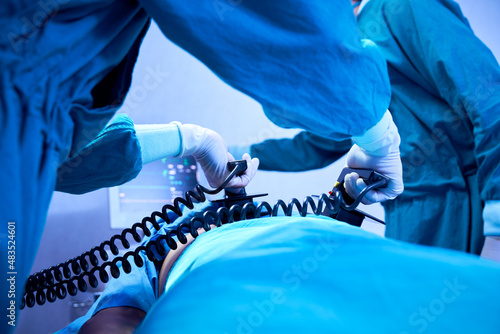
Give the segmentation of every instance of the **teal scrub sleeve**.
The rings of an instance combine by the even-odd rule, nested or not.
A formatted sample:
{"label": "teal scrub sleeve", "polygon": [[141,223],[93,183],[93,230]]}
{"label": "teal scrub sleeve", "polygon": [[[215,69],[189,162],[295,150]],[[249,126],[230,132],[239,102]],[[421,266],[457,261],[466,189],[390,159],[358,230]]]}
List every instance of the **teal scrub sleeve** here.
{"label": "teal scrub sleeve", "polygon": [[483,212],[484,228],[484,236],[500,236],[500,201],[487,201],[484,208]]}
{"label": "teal scrub sleeve", "polygon": [[352,145],[352,140],[336,141],[313,134],[304,130],[291,139],[272,139],[266,140],[260,143],[251,145],[250,150],[250,156],[259,158],[260,162],[259,169],[264,170],[279,171],[298,172],[322,168],[327,166],[339,159],[348,152]]}
{"label": "teal scrub sleeve", "polygon": [[129,181],[136,177],[142,169],[141,148],[137,139],[133,121],[129,117],[124,114],[118,114],[96,138],[82,149],[77,155],[72,157],[60,166],[57,173],[57,179],[56,190],[74,194],[81,194],[96,190],[105,187],[110,187],[119,185]]}
{"label": "teal scrub sleeve", "polygon": [[329,138],[346,139],[354,135],[361,135],[379,121],[389,106],[390,98],[390,88],[386,61],[373,43],[362,42],[349,1],[302,0],[208,1],[140,0],[139,2],[153,18],[167,37],[200,60],[225,82],[260,102],[268,118],[279,126],[301,128]]}
{"label": "teal scrub sleeve", "polygon": [[442,120],[450,123],[451,128],[465,118],[469,118],[473,126],[476,160],[478,164],[478,184],[483,201],[500,200],[500,84],[500,68],[493,54],[474,34],[456,2],[447,0],[442,0],[430,2],[403,0],[399,2],[398,11],[391,10],[392,15],[385,16],[386,22],[403,50],[413,65],[422,75],[433,90],[437,92],[455,110],[459,110],[461,114]]}

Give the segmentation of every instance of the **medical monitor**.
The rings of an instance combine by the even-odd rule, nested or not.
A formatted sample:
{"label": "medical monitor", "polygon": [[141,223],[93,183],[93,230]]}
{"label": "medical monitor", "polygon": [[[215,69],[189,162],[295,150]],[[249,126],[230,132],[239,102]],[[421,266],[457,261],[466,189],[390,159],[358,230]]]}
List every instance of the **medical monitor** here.
{"label": "medical monitor", "polygon": [[138,176],[133,180],[120,186],[109,188],[110,224],[112,229],[121,229],[130,227],[135,223],[141,221],[143,217],[148,216],[154,211],[160,211],[165,204],[172,203],[174,198],[181,196],[188,190],[193,190],[196,184],[196,161],[191,157],[185,157],[183,158],[170,158],[159,160],[143,166],[142,170]]}

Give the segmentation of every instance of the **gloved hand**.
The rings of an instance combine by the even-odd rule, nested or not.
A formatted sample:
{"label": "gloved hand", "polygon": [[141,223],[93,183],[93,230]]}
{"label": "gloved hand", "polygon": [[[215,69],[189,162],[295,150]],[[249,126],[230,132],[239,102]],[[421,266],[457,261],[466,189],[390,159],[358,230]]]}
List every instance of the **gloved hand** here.
{"label": "gloved hand", "polygon": [[[230,172],[227,166],[228,161],[235,160],[233,156],[228,153],[227,145],[219,134],[212,130],[191,124],[183,124],[176,122],[172,122],[178,126],[181,134],[182,150],[179,156],[185,156],[189,155],[193,156],[200,165],[205,175],[210,186],[215,188],[221,185]],[[247,162],[247,169],[242,175],[234,177],[229,183],[227,187],[237,188],[246,187],[256,173],[259,163],[257,158],[252,159],[247,153],[243,157]]]}
{"label": "gloved hand", "polygon": [[481,257],[486,258],[500,262],[500,201],[495,200],[485,201],[483,212],[485,242],[481,253]]}
{"label": "gloved hand", "polygon": [[485,238],[485,242],[481,253],[481,257],[487,259],[493,260],[499,262],[500,262],[500,237],[486,236]]}
{"label": "gloved hand", "polygon": [[[362,201],[363,204],[371,204],[395,198],[404,191],[402,176],[402,167],[399,148],[400,138],[397,128],[392,119],[390,112],[388,110],[381,121],[362,136],[352,138],[355,143],[347,155],[347,167],[356,168],[372,169],[389,177],[390,179],[388,186],[385,188],[368,192],[364,197]],[[346,191],[352,198],[356,198],[359,194],[366,186],[365,182],[355,173],[349,173],[344,179]]]}

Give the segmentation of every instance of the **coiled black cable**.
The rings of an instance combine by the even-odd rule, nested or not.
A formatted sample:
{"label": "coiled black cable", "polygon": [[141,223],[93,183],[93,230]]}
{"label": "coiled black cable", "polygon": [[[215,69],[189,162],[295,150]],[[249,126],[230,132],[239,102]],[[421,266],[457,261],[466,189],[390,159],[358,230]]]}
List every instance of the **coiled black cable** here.
{"label": "coiled black cable", "polygon": [[[145,264],[139,252],[144,252],[150,261],[157,261],[153,251],[164,257],[168,250],[163,244],[165,241],[169,249],[176,249],[177,245],[174,236],[183,244],[187,243],[186,232],[190,233],[195,239],[198,235],[197,229],[201,227],[206,231],[210,231],[212,225],[219,227],[224,224],[251,218],[259,218],[263,216],[278,216],[281,212],[286,216],[291,216],[296,208],[300,216],[306,216],[309,208],[316,215],[321,215],[326,208],[332,213],[336,213],[342,208],[349,211],[354,210],[367,192],[376,187],[376,184],[369,186],[363,190],[353,204],[347,206],[340,191],[335,191],[329,195],[323,193],[316,202],[310,195],[304,199],[302,205],[298,199],[292,198],[287,205],[283,200],[278,200],[273,207],[265,201],[256,205],[251,202],[241,205],[236,204],[230,207],[220,207],[216,212],[208,210],[203,213],[202,217],[193,217],[189,223],[181,223],[176,229],[170,230],[165,234],[120,256],[116,241],[120,241],[125,249],[130,249],[130,243],[127,239],[127,235],[131,234],[136,243],[143,241],[138,231],[142,230],[147,237],[151,236],[151,232],[148,226],[149,222],[157,232],[161,229],[158,219],[162,219],[167,224],[171,223],[167,213],[167,209],[182,217],[181,203],[189,209],[194,209],[194,200],[201,203],[207,200],[205,194],[215,194],[220,192],[241,169],[237,166],[217,189],[211,190],[199,185],[195,186],[195,191],[186,191],[184,198],[180,197],[176,198],[173,203],[164,205],[161,212],[156,211],[142,220],[106,241],[79,256],[29,276],[20,306],[22,310],[26,305],[30,308],[36,304],[43,305],[46,301],[53,302],[57,299],[63,299],[68,295],[75,296],[79,290],[83,292],[87,291],[89,285],[94,288],[98,286],[99,280],[105,284],[110,280],[107,268],[113,278],[118,278],[121,274],[117,263],[121,262],[122,268],[125,273],[130,273],[132,269],[130,259],[140,268]],[[115,257],[111,262],[106,251],[107,246]],[[105,262],[100,266],[97,254]]]}
{"label": "coiled black cable", "polygon": [[[216,194],[223,190],[234,176],[243,171],[246,167],[237,164],[221,185],[215,189],[208,189],[200,185],[196,185],[195,190],[186,192],[184,197],[175,198],[173,204],[167,204],[163,206],[161,212],[155,211],[149,216],[143,218],[141,222],[136,223],[130,228],[126,228],[119,234],[113,236],[108,240],[76,257],[65,262],[33,274],[28,277],[20,307],[22,310],[25,306],[32,307],[36,304],[43,305],[45,301],[54,302],[57,298],[64,299],[68,293],[73,296],[77,294],[77,290],[86,291],[88,286],[84,278],[87,277],[88,284],[92,287],[97,287],[98,282],[94,274],[98,271],[100,280],[105,283],[109,281],[109,276],[105,268],[109,267],[109,272],[113,277],[118,278],[120,273],[117,263],[121,261],[124,272],[129,273],[131,268],[128,258],[132,256],[137,266],[142,267],[143,262],[139,252],[144,250],[151,261],[156,260],[151,247],[139,246],[133,251],[128,252],[121,257],[116,257],[111,261],[105,262],[99,267],[99,257],[104,261],[109,259],[106,249],[107,246],[114,256],[119,255],[119,249],[115,242],[120,241],[125,249],[131,248],[126,236],[130,233],[136,242],[142,242],[139,229],[147,236],[151,235],[148,223],[157,231],[161,228],[159,222],[160,218],[168,224],[172,223],[167,214],[169,210],[182,217],[181,204],[190,209],[194,208],[194,201],[199,202],[207,201],[205,194]],[[187,227],[182,223],[177,230],[168,232],[167,244],[174,250],[177,246],[171,235],[176,234],[181,242],[186,244],[187,240],[181,229]],[[166,251],[158,241],[154,246],[160,255],[165,255]],[[197,236],[196,230],[190,230],[193,237]]]}

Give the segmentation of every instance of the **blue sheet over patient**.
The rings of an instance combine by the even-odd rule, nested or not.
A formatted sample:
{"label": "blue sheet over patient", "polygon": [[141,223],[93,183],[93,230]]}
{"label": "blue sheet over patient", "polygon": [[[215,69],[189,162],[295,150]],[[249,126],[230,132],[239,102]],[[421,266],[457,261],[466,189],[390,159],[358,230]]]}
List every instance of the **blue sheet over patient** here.
{"label": "blue sheet over patient", "polygon": [[[310,332],[369,333],[418,333],[424,330],[429,333],[470,333],[478,330],[482,333],[495,333],[500,325],[498,314],[500,307],[495,301],[500,297],[500,289],[492,290],[500,279],[500,265],[458,252],[420,246],[389,240],[325,217],[277,217],[250,220],[226,225],[201,235],[185,251],[171,270],[167,281],[165,293],[155,302],[157,275],[150,264],[144,269],[134,268],[133,275],[124,275],[113,281],[85,320],[100,308],[121,305],[141,308],[149,313],[137,333],[154,333],[166,330],[170,333],[274,333],[304,331]],[[177,219],[175,225],[179,224],[183,219]],[[457,319],[473,319],[464,322]],[[73,332],[68,328],[63,333]],[[75,322],[73,329],[80,326]]]}
{"label": "blue sheet over patient", "polygon": [[168,279],[166,292],[150,311],[138,333],[149,333],[168,328],[169,333],[295,333],[299,331],[322,333],[411,333],[425,331],[429,333],[470,333],[478,331],[482,333],[496,333],[500,327],[498,298],[500,294],[497,283],[500,278],[500,266],[462,253],[407,244],[382,238],[357,228],[322,217],[280,217],[235,223],[201,235],[182,256],[173,268]]}

